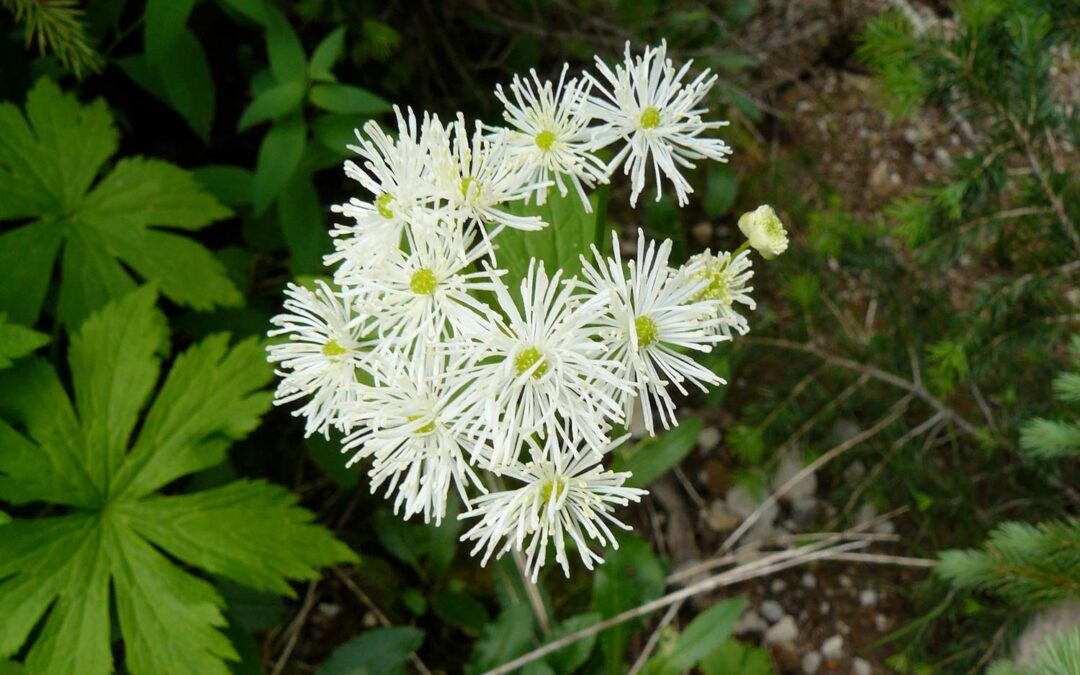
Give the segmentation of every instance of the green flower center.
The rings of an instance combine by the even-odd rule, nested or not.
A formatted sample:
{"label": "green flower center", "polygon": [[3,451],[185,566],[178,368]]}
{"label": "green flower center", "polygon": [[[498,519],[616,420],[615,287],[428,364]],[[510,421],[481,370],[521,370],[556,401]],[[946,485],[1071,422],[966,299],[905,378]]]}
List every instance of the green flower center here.
{"label": "green flower center", "polygon": [[731,301],[729,285],[730,283],[730,275],[725,265],[725,268],[704,271],[699,274],[699,278],[705,279],[708,283],[696,296],[696,300],[718,300],[725,304],[729,305]]}
{"label": "green flower center", "polygon": [[422,295],[429,295],[433,294],[438,284],[438,281],[433,271],[426,268],[422,268],[414,272],[410,280],[410,288],[415,294]]}
{"label": "green flower center", "polygon": [[[418,435],[430,433],[435,429],[435,422],[432,421],[418,428],[415,433]],[[415,422],[423,417],[422,415],[412,415],[407,418],[409,423]]]}
{"label": "green flower center", "polygon": [[387,193],[382,193],[375,199],[375,206],[378,213],[387,219],[392,219],[395,213],[388,207],[394,200],[394,195]]}
{"label": "green flower center", "polygon": [[324,344],[321,351],[325,356],[332,357],[340,356],[348,353],[348,349],[344,348],[335,340],[331,340]]}
{"label": "green flower center", "polygon": [[528,347],[519,352],[515,359],[514,364],[518,375],[522,375],[540,361],[539,365],[532,371],[532,378],[539,379],[547,372],[548,368],[547,363],[543,361],[543,354],[535,347]]}
{"label": "green flower center", "polygon": [[550,150],[556,139],[555,135],[552,131],[544,130],[537,134],[535,138],[535,143],[541,150],[546,151]]}
{"label": "green flower center", "polygon": [[563,477],[559,477],[551,480],[546,481],[541,488],[541,495],[544,502],[550,502],[553,491],[555,496],[555,501],[558,501],[566,490],[567,486],[567,479]]}
{"label": "green flower center", "polygon": [[652,129],[658,127],[660,124],[660,112],[654,107],[648,107],[643,112],[640,119],[640,126],[644,129]]}
{"label": "green flower center", "polygon": [[656,342],[658,335],[658,330],[655,321],[650,317],[642,315],[635,318],[634,323],[635,329],[638,339],[639,348],[646,348]]}
{"label": "green flower center", "polygon": [[470,176],[466,176],[461,179],[461,193],[463,198],[468,199],[470,198],[475,199],[479,194],[480,187],[479,184],[475,184],[474,178]]}

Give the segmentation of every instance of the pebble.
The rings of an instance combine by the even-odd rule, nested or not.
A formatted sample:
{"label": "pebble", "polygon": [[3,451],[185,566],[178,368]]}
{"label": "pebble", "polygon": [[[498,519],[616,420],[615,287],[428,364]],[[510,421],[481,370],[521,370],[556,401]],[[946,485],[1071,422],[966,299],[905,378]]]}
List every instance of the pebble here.
{"label": "pebble", "polygon": [[879,613],[874,616],[875,629],[876,628],[878,632],[884,632],[888,629],[890,625],[890,621],[888,617],[883,614]]}
{"label": "pebble", "polygon": [[770,592],[774,594],[779,594],[784,592],[787,588],[787,583],[782,579],[774,579],[770,585]]}
{"label": "pebble", "polygon": [[[786,452],[782,458],[772,481],[771,486],[774,491],[778,490],[803,469],[804,465],[797,452]],[[790,490],[781,499],[790,503],[804,502],[812,499],[817,490],[817,477],[815,473],[810,473],[792,486]]]}
{"label": "pebble", "polygon": [[769,599],[762,602],[759,608],[760,613],[770,624],[774,624],[781,620],[786,615],[783,608],[777,601]]}
{"label": "pebble", "polygon": [[850,487],[855,487],[866,474],[866,469],[864,464],[860,461],[856,460],[845,468],[842,474],[845,483]]}
{"label": "pebble", "polygon": [[853,675],[872,675],[872,668],[870,663],[864,659],[856,657],[852,663],[852,671]]}
{"label": "pebble", "polygon": [[765,632],[764,641],[767,644],[791,644],[798,638],[799,630],[793,617],[789,616],[784,616],[779,622],[772,626]]}
{"label": "pebble", "polygon": [[819,606],[819,612],[823,615],[829,614],[831,610],[831,606],[828,602],[822,601]]}
{"label": "pebble", "polygon": [[859,601],[862,607],[873,607],[877,605],[878,601],[878,595],[876,591],[872,589],[865,589],[859,595]]}
{"label": "pebble", "polygon": [[740,618],[733,630],[733,633],[738,636],[749,635],[760,635],[765,633],[768,628],[768,624],[759,616],[757,612],[749,611]]}
{"label": "pebble", "polygon": [[715,499],[703,513],[703,516],[707,526],[714,532],[722,532],[733,530],[742,520],[738,515],[729,511],[723,499]]}
{"label": "pebble", "polygon": [[801,584],[804,588],[811,589],[816,587],[816,577],[812,574],[807,572],[802,575],[801,580]]}
{"label": "pebble", "polygon": [[317,605],[317,609],[319,613],[329,618],[333,619],[340,613],[342,608],[340,604],[323,602]]}
{"label": "pebble", "polygon": [[871,503],[867,502],[867,503],[862,504],[856,513],[855,520],[857,526],[864,526],[877,517],[877,508]]}
{"label": "pebble", "polygon": [[713,235],[713,225],[707,221],[702,221],[693,226],[691,230],[691,234],[697,242],[702,245],[706,245],[710,243]]}
{"label": "pebble", "polygon": [[843,647],[844,639],[841,635],[836,635],[827,639],[822,643],[820,651],[825,658],[834,661],[839,660],[843,654]]}
{"label": "pebble", "polygon": [[811,651],[803,656],[801,663],[802,671],[807,675],[814,675],[820,668],[822,661],[821,655],[815,651]]}
{"label": "pebble", "polygon": [[895,525],[890,521],[883,521],[873,526],[873,532],[877,534],[890,535],[895,533]]}
{"label": "pebble", "polygon": [[848,576],[844,575],[840,575],[838,579],[838,583],[845,588],[851,588],[853,584],[852,580]]}
{"label": "pebble", "polygon": [[697,445],[703,450],[710,451],[716,448],[720,443],[722,436],[720,431],[715,427],[710,426],[702,429],[697,438]]}

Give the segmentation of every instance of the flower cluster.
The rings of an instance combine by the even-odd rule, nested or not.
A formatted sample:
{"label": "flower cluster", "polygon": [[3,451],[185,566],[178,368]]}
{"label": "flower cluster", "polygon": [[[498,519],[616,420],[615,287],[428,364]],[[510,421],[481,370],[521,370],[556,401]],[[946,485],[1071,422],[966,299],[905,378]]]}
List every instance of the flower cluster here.
{"label": "flower cluster", "polygon": [[676,71],[662,45],[634,58],[628,44],[624,62],[612,68],[598,60],[598,74],[546,82],[534,72],[495,92],[505,108],[503,128],[396,109],[396,135],[387,134],[375,121],[364,126],[344,171],[370,194],[333,208],[348,221],[332,230],[336,250],[326,258],[334,282],[287,288],[284,313],[274,318],[269,358],[280,376],[276,403],[304,402],[294,413],[306,420],[306,434],[340,432],[351,463],[365,462],[373,491],[383,490],[400,515],[441,523],[450,493],[456,493],[472,526],[463,536],[486,561],[513,549],[523,552],[534,579],[553,545],[555,559],[568,574],[567,538],[588,569],[603,559],[589,547],[616,543],[612,528],[627,528],[615,515],[617,508],[639,500],[645,491],[625,485],[630,474],[605,468],[605,457],[623,441],[636,413],[648,433],[677,424],[672,388],[682,393],[724,383],[691,357],[749,329],[739,307],[753,309],[749,252],[699,254],[680,267],[670,264],[671,242],[648,242],[639,230],[635,257],[624,262],[615,235],[610,257],[594,247],[573,279],[535,259],[522,280],[509,284],[498,264],[499,234],[505,227],[528,231],[561,226],[507,207],[517,202],[543,204],[553,188],[566,198],[571,189],[589,210],[588,190],[605,181],[621,165],[630,176],[633,204],[650,174],[669,180],[682,204],[693,189],[680,171],[701,158],[723,161],[730,150],[723,141],[702,134],[724,123],[703,121],[701,102],[716,78],[704,73],[684,83],[689,64]]}

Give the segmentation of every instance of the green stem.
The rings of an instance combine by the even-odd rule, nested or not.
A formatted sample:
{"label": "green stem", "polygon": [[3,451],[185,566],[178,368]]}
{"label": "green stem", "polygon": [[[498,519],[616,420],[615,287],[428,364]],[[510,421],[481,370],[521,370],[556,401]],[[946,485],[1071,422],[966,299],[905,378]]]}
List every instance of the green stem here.
{"label": "green stem", "polygon": [[741,253],[749,248],[750,245],[749,240],[745,240],[732,254],[732,258],[737,257]]}

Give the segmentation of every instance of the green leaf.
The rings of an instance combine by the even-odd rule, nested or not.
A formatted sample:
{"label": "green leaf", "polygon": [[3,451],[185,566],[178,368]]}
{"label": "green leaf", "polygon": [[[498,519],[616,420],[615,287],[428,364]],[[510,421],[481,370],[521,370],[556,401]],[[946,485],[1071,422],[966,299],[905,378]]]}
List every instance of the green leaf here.
{"label": "green leaf", "polygon": [[474,634],[479,634],[490,621],[486,608],[480,603],[462,591],[447,588],[439,591],[432,596],[432,608],[437,616],[444,621]]}
{"label": "green leaf", "polygon": [[692,418],[683,421],[678,426],[655,437],[645,438],[627,450],[619,452],[613,465],[614,471],[629,471],[634,474],[626,481],[626,485],[632,487],[646,487],[681,461],[695,446],[696,440],[704,425],[700,418]]}
{"label": "green leaf", "polygon": [[350,85],[333,83],[331,84],[317,84],[312,86],[309,97],[312,103],[319,108],[332,113],[372,116],[392,110],[390,103],[378,96],[362,88]]}
{"label": "green leaf", "polygon": [[729,638],[719,647],[708,654],[705,658],[700,661],[699,667],[704,675],[727,675],[731,673],[738,673],[742,675],[773,675],[774,671],[768,653],[759,648],[743,644],[733,639]]}
{"label": "green leaf", "polygon": [[280,121],[274,124],[264,138],[259,150],[253,186],[253,200],[256,213],[261,213],[276,199],[295,171],[304,152],[306,136],[306,130],[303,119],[297,115]]}
{"label": "green leaf", "polygon": [[338,647],[325,663],[316,670],[316,675],[369,675],[382,674],[393,675],[405,672],[405,667],[411,656],[423,643],[424,633],[418,629],[410,627],[391,627],[369,630]]}
{"label": "green leaf", "polygon": [[376,534],[380,542],[385,549],[400,560],[412,566],[415,570],[420,571],[420,558],[423,553],[422,545],[416,536],[412,526],[386,509],[379,509],[374,516],[374,525]]}
{"label": "green leaf", "polygon": [[356,142],[355,130],[363,125],[366,120],[353,115],[322,115],[314,120],[311,125],[313,136],[326,148],[343,157],[348,156],[351,152],[346,146]]}
{"label": "green leaf", "polygon": [[9,367],[14,360],[30,354],[37,349],[50,342],[50,337],[44,334],[14,323],[8,322],[6,314],[0,312],[0,369]]}
{"label": "green leaf", "polygon": [[[176,565],[165,553],[205,572],[227,576],[254,587],[288,592],[287,578],[312,578],[320,565],[356,560],[353,554],[326,531],[311,524],[312,514],[296,506],[296,497],[283,488],[260,482],[237,482],[190,495],[149,496],[149,492],[171,480],[223,459],[229,442],[249,432],[270,404],[268,392],[251,392],[265,385],[270,376],[260,344],[252,340],[228,350],[227,337],[211,337],[179,357],[146,416],[140,413],[156,381],[166,331],[152,289],[144,288],[108,305],[86,321],[72,337],[69,354],[78,418],[51,365],[29,358],[0,373],[0,413],[22,425],[30,439],[0,421],[0,499],[18,503],[34,500],[72,507],[63,515],[8,523],[0,540],[0,604],[5,610],[0,627],[0,658],[24,653],[28,672],[75,672],[96,675],[122,670],[137,675],[163,673],[229,673],[224,660],[238,657],[224,633],[223,600],[212,585]],[[112,663],[112,606],[119,624],[124,664]],[[127,452],[138,419],[144,420],[133,450]]]}
{"label": "green leaf", "polygon": [[325,272],[321,257],[331,250],[331,241],[324,220],[324,215],[314,183],[312,174],[304,172],[296,172],[286,184],[280,194],[278,201],[278,214],[283,234],[292,254],[290,265],[293,275],[315,275]]}
{"label": "green leaf", "polygon": [[279,9],[268,3],[265,8],[266,22],[266,40],[271,70],[276,80],[281,83],[304,80],[306,69],[306,58],[301,42]]}
{"label": "green leaf", "polygon": [[195,133],[205,141],[209,138],[215,107],[215,88],[209,63],[202,45],[190,30],[181,29],[174,46],[160,62],[158,71],[165,98],[171,107],[179,113]]}
{"label": "green leaf", "polygon": [[[662,593],[665,585],[665,569],[645,541],[631,534],[621,534],[617,537],[619,548],[608,553],[606,563],[598,568],[593,580],[592,597],[593,607],[604,620],[656,598]],[[603,632],[599,638],[604,657],[605,672],[614,675],[623,671],[623,654],[627,641],[643,620],[639,619],[622,623]]]}
{"label": "green leaf", "polygon": [[10,231],[0,235],[0,268],[5,270],[5,283],[0,284],[0,311],[6,311],[13,321],[28,325],[36,323],[52,276],[56,258],[65,234],[59,225],[48,220],[42,220]]}
{"label": "green leaf", "polygon": [[308,65],[308,76],[311,80],[333,82],[335,79],[331,71],[333,66],[341,56],[344,48],[345,28],[341,27],[333,31],[322,40],[316,48]]}
{"label": "green leaf", "polygon": [[715,163],[710,165],[707,179],[703,205],[706,215],[712,219],[719,218],[728,212],[734,204],[738,192],[739,178],[728,164]]}
{"label": "green leaf", "polygon": [[506,607],[495,620],[485,627],[482,637],[474,643],[473,650],[465,669],[466,673],[471,675],[481,673],[508,662],[532,648],[533,632],[533,623],[532,612],[527,604],[517,604]]}
{"label": "green leaf", "polygon": [[506,228],[495,238],[500,266],[509,271],[502,279],[510,288],[516,288],[526,275],[531,257],[542,260],[549,271],[563,269],[563,278],[569,278],[577,274],[581,267],[580,256],[589,256],[590,246],[599,241],[602,225],[600,199],[596,193],[591,196],[592,213],[587,212],[575,191],[571,189],[564,198],[555,190],[550,190],[545,205],[515,203],[506,210],[518,216],[539,216],[548,226],[538,231],[524,231]]}
{"label": "green leaf", "polygon": [[290,81],[278,84],[258,94],[245,110],[241,116],[237,126],[237,131],[242,132],[255,125],[268,121],[276,121],[296,111],[302,104],[305,92],[305,84],[301,81]]}
{"label": "green leaf", "polygon": [[172,56],[172,51],[179,41],[181,33],[195,4],[195,0],[147,0],[144,16],[144,49],[148,63],[155,65]]}
{"label": "green leaf", "polygon": [[697,665],[712,652],[721,647],[728,638],[745,606],[745,600],[739,597],[724,600],[698,615],[681,634],[664,660],[664,672],[678,673],[687,672]]}
{"label": "green leaf", "polygon": [[[564,647],[546,656],[545,660],[555,673],[572,673],[585,664],[594,649],[597,638],[596,633],[585,638],[579,639]],[[549,643],[597,624],[600,620],[600,616],[594,612],[571,617],[560,622],[554,627],[548,641]]]}
{"label": "green leaf", "polygon": [[265,0],[217,0],[221,5],[237,13],[253,22],[261,25],[266,23],[267,17],[266,4]]}
{"label": "green leaf", "polygon": [[6,513],[0,510],[0,526],[5,525],[11,522],[11,517]]}
{"label": "green leaf", "polygon": [[219,590],[226,602],[231,617],[246,631],[264,631],[273,628],[280,620],[285,610],[285,606],[280,597],[276,594],[258,591],[227,581],[223,581],[219,585]]}
{"label": "green leaf", "polygon": [[224,165],[211,165],[195,169],[192,174],[197,182],[208,192],[223,203],[235,206],[242,206],[250,204],[252,200],[252,190],[253,174],[243,167]]}
{"label": "green leaf", "polygon": [[99,168],[117,146],[111,119],[101,101],[82,108],[73,97],[61,94],[55,83],[42,79],[29,94],[25,121],[15,108],[0,104],[0,137],[11,134],[0,142],[0,186],[8,173],[29,176],[42,201],[22,204],[31,210],[21,215],[39,220],[0,236],[0,264],[10,271],[7,283],[0,285],[0,311],[6,311],[15,322],[34,325],[47,292],[58,250],[63,247],[58,317],[71,328],[108,301],[130,291],[136,285],[124,265],[157,284],[167,298],[198,308],[240,303],[241,296],[225,275],[222,267],[204,247],[177,234],[154,231],[154,226],[196,230],[231,213],[202,189],[187,172],[160,160],[132,158],[119,161],[112,172],[91,189]]}
{"label": "green leaf", "polygon": [[1061,459],[1080,455],[1080,425],[1067,422],[1036,418],[1025,422],[1021,429],[1020,444],[1024,453],[1030,457],[1046,460],[1051,459]]}
{"label": "green leaf", "polygon": [[305,438],[308,454],[321,469],[340,487],[350,490],[358,485],[361,474],[357,467],[346,467],[346,457],[341,454],[341,444],[337,440],[331,441],[318,434]]}

